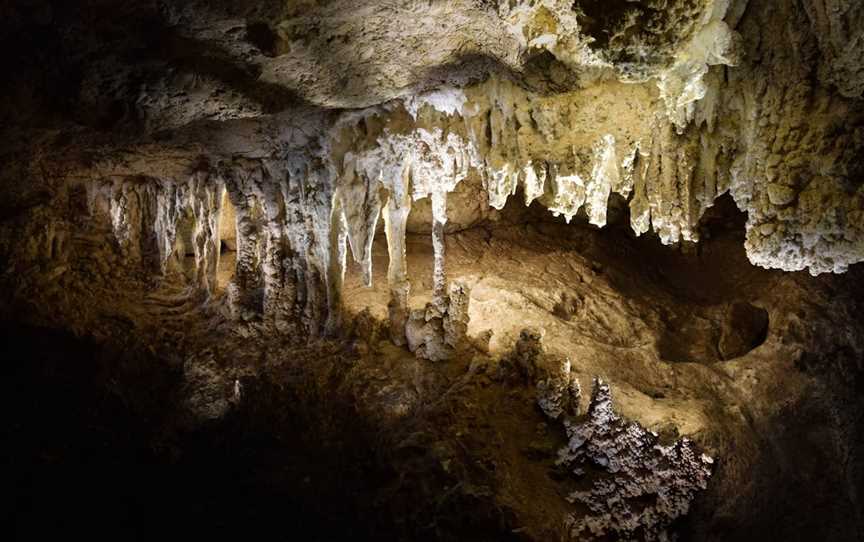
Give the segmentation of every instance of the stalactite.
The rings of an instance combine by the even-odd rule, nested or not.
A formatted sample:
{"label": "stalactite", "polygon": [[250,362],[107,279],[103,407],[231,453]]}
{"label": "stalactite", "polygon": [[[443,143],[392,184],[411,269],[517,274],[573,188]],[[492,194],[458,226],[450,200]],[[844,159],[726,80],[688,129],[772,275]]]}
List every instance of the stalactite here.
{"label": "stalactite", "polygon": [[305,228],[305,219],[303,207],[303,185],[306,175],[306,165],[304,161],[288,159],[285,180],[280,185],[285,208],[285,228],[287,240],[289,247],[289,253],[284,263],[288,266],[287,273],[292,276],[295,288],[294,303],[294,310],[296,315],[306,317],[310,311],[308,306],[310,302],[309,284],[311,273],[307,270],[306,249],[309,243],[309,234]]}
{"label": "stalactite", "polygon": [[[308,244],[303,248],[307,264],[307,291],[309,295],[306,312],[309,326],[313,333],[319,333],[323,326],[326,331],[334,331],[330,322],[338,321],[341,308],[341,270],[334,274],[337,268],[330,265],[333,260],[344,258],[344,249],[331,243],[333,220],[333,177],[331,171],[318,162],[307,162],[305,179],[301,180],[303,203],[301,207],[308,236],[303,238]],[[344,231],[339,231],[336,237],[344,247]]]}
{"label": "stalactite", "polygon": [[[411,206],[410,194],[407,189],[407,181],[394,183],[394,188],[388,196],[384,211],[385,229],[388,246],[389,263],[388,268],[388,279],[390,294],[388,309],[391,334],[391,338],[396,345],[405,345],[405,326],[408,320],[408,298],[410,291],[410,283],[407,276],[407,264],[405,244],[406,225]],[[405,179],[409,178],[407,168],[403,174]]]}
{"label": "stalactite", "polygon": [[330,335],[338,333],[342,325],[342,293],[346,264],[348,228],[341,196],[338,190],[333,197],[330,215],[329,239],[330,251],[326,271],[327,295],[327,317],[325,332]]}
{"label": "stalactite", "polygon": [[124,180],[119,180],[113,185],[110,202],[110,215],[115,237],[124,261],[133,265],[139,265],[141,260],[140,245],[141,223],[141,216],[139,196],[132,185]]}
{"label": "stalactite", "polygon": [[650,157],[639,149],[634,157],[633,170],[633,196],[630,202],[630,220],[631,228],[637,236],[647,232],[650,227],[650,206],[648,198],[648,190],[646,184],[646,177],[651,164]]}
{"label": "stalactite", "polygon": [[356,171],[356,163],[353,155],[349,154],[346,158],[343,177],[340,184],[340,193],[341,205],[346,218],[348,233],[348,240],[354,260],[361,265],[364,283],[368,286],[372,286],[372,248],[375,232],[381,212],[382,206],[380,193],[383,187],[378,183],[377,179],[371,180],[362,172]]}
{"label": "stalactite", "polygon": [[434,255],[433,286],[433,303],[443,315],[447,307],[447,286],[445,268],[445,249],[444,228],[447,219],[446,215],[447,193],[443,191],[436,191],[431,194],[433,221],[432,235]]}
{"label": "stalactite", "polygon": [[262,175],[261,191],[263,203],[265,223],[263,244],[264,252],[261,265],[263,277],[263,313],[268,319],[272,319],[279,329],[285,329],[293,315],[296,302],[296,277],[293,267],[294,265],[288,231],[288,221],[286,200],[287,182],[286,174],[280,164],[263,163],[261,167]]}
{"label": "stalactite", "polygon": [[487,171],[484,177],[486,180],[490,206],[499,210],[503,209],[508,199],[516,193],[518,186],[519,171],[514,169],[511,163],[494,155],[488,162]]}
{"label": "stalactite", "polygon": [[153,227],[157,242],[159,257],[159,273],[164,276],[167,271],[168,262],[175,248],[177,232],[177,227],[183,203],[179,200],[178,187],[172,182],[165,182],[160,187],[156,199],[155,217]]}
{"label": "stalactite", "polygon": [[157,229],[158,211],[163,194],[162,183],[157,179],[141,178],[135,180],[135,189],[138,195],[141,220],[141,227],[139,239],[142,268],[149,276],[151,280],[157,279],[162,276],[160,237],[164,234]]}
{"label": "stalactite", "polygon": [[189,204],[195,221],[193,233],[193,248],[195,256],[195,270],[196,282],[202,290],[211,293],[217,288],[217,273],[220,254],[219,225],[223,186],[222,182],[203,172],[194,174],[189,182]]}
{"label": "stalactite", "polygon": [[549,169],[548,181],[541,201],[550,211],[555,216],[563,215],[568,224],[583,205],[586,197],[584,182],[579,175],[571,172],[565,172],[557,165],[553,164]]}
{"label": "stalactite", "polygon": [[680,143],[678,150],[678,174],[679,198],[681,213],[678,222],[680,226],[680,238],[686,241],[698,241],[698,232],[696,226],[702,213],[697,194],[702,192],[696,187],[698,160],[696,142],[692,138],[688,138]]}
{"label": "stalactite", "polygon": [[545,162],[533,162],[529,161],[523,170],[523,180],[525,202],[526,206],[530,205],[532,202],[543,195],[545,187],[547,175],[547,170]]}
{"label": "stalactite", "polygon": [[620,165],[616,154],[615,139],[612,135],[607,134],[596,145],[594,151],[594,161],[590,181],[586,189],[586,205],[589,222],[599,227],[606,226],[606,215],[608,202],[613,186],[618,187],[620,183]]}
{"label": "stalactite", "polygon": [[235,210],[237,225],[237,255],[235,275],[229,287],[232,305],[260,313],[262,300],[260,289],[262,285],[261,266],[261,242],[260,211],[255,180],[251,178],[255,173],[255,164],[242,163],[226,166],[224,173],[225,185],[230,201]]}

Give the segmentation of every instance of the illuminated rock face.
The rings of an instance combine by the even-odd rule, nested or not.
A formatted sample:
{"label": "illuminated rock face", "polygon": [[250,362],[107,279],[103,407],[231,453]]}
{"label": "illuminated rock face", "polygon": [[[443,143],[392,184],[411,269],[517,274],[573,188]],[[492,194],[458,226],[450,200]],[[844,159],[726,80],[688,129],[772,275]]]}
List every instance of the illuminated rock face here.
{"label": "illuminated rock face", "polygon": [[[719,195],[728,192],[748,215],[747,253],[756,265],[815,273],[841,272],[864,255],[859,174],[859,83],[849,67],[856,57],[854,24],[861,16],[857,7],[750,5],[743,20],[745,1],[620,2],[609,6],[567,1],[507,2],[417,3],[302,3],[285,9],[274,4],[232,10],[194,4],[159,15],[171,23],[170,37],[203,50],[218,46],[224,67],[202,75],[192,59],[165,50],[165,66],[178,61],[189,77],[138,74],[153,80],[131,106],[146,132],[163,132],[156,144],[126,140],[134,149],[91,143],[101,150],[87,162],[58,160],[69,145],[43,145],[37,159],[45,183],[52,185],[72,176],[94,182],[138,175],[169,186],[186,183],[205,159],[205,175],[222,183],[218,165],[242,155],[251,171],[234,174],[247,179],[234,192],[237,197],[256,199],[275,230],[281,206],[264,209],[264,199],[277,197],[265,184],[297,174],[315,189],[314,202],[298,202],[318,230],[309,242],[296,232],[294,251],[312,267],[336,305],[344,239],[356,259],[368,262],[369,247],[379,216],[384,216],[396,256],[409,200],[431,197],[435,214],[428,226],[448,220],[441,201],[468,177],[484,187],[489,207],[500,210],[517,191],[569,220],[583,210],[590,223],[604,227],[610,193],[629,199],[632,228],[638,235],[654,229],[664,244],[698,240],[698,220]],[[133,97],[124,75],[138,66],[111,71],[111,54],[84,74],[81,103],[106,98],[95,93],[110,76],[118,104]],[[395,297],[405,297],[398,262],[391,274]],[[241,106],[234,97],[244,93],[265,106]],[[229,72],[244,63],[259,79]],[[790,31],[764,34],[759,29],[784,24]],[[290,89],[297,99],[279,98],[279,88]],[[122,227],[123,203],[118,201],[115,220]],[[348,111],[319,110],[316,106],[359,108]],[[259,167],[273,171],[264,178],[253,173]],[[832,35],[840,19],[852,21]],[[227,121],[199,126],[201,120]]]}
{"label": "illuminated rock face", "polygon": [[[120,333],[151,304],[183,313],[186,301],[251,343],[355,335],[357,352],[375,348],[379,335],[423,361],[472,362],[487,356],[518,365],[536,353],[510,334],[538,321],[561,332],[557,350],[595,348],[581,360],[555,357],[544,375],[530,375],[530,395],[567,440],[560,462],[572,475],[586,463],[599,468],[594,486],[567,490],[569,504],[586,506],[592,514],[567,515],[572,537],[635,536],[662,539],[707,482],[709,467],[690,439],[661,444],[651,430],[667,422],[729,454],[733,443],[759,447],[738,405],[714,404],[764,392],[741,361],[765,343],[785,366],[808,365],[800,349],[817,344],[847,362],[861,349],[853,329],[822,339],[794,322],[808,320],[803,286],[789,311],[773,297],[770,311],[749,299],[713,300],[711,307],[675,312],[673,300],[642,306],[620,294],[619,259],[606,278],[601,264],[558,266],[556,249],[547,247],[535,264],[559,274],[538,287],[505,276],[518,240],[501,241],[506,250],[462,236],[454,251],[448,236],[503,224],[522,227],[531,243],[565,243],[566,235],[540,235],[525,224],[563,221],[574,228],[607,228],[626,215],[632,234],[691,252],[711,229],[704,224],[718,201],[731,201],[746,217],[744,247],[750,263],[768,269],[838,275],[864,259],[864,6],[845,0],[332,0],[265,1],[261,2],[118,2],[90,10],[68,10],[37,2],[30,8],[10,8],[0,33],[33,49],[33,58],[9,59],[9,99],[1,104],[0,259],[12,299],[25,298],[37,320],[76,330],[105,324],[101,339]],[[582,378],[610,373],[640,392],[621,400],[634,424],[611,410],[610,388],[597,381],[590,409],[580,409]],[[179,288],[144,301],[125,298],[109,319],[101,302],[89,304],[88,289]],[[679,380],[697,383],[674,399],[690,413],[679,418],[652,393],[655,380],[673,388]],[[729,362],[732,385],[696,369],[682,377],[669,366]],[[192,359],[183,367],[191,381],[228,383],[215,361],[202,368]],[[495,248],[502,273],[491,278],[463,261]],[[408,245],[421,234],[431,242],[423,270],[410,266]],[[192,401],[205,418],[223,416],[230,402],[207,405],[211,390]],[[353,282],[361,282],[371,301],[359,308],[345,301]],[[620,362],[618,349],[643,353],[635,369]],[[654,284],[639,284],[628,296],[655,295]],[[654,506],[640,516],[639,503],[650,496]],[[592,285],[574,295],[569,282]],[[615,448],[615,457],[602,457],[602,447]],[[810,391],[800,384],[792,403]],[[777,337],[778,325],[794,339]]]}

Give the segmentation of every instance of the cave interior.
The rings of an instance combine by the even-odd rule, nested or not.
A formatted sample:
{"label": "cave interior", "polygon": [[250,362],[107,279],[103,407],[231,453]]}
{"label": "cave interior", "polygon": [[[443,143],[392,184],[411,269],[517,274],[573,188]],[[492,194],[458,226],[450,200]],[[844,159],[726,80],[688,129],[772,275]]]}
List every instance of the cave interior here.
{"label": "cave interior", "polygon": [[7,369],[6,486],[12,498],[4,512],[14,540],[250,539],[276,537],[301,540],[863,541],[864,537],[864,69],[864,3],[851,0],[13,0],[0,6],[0,358]]}

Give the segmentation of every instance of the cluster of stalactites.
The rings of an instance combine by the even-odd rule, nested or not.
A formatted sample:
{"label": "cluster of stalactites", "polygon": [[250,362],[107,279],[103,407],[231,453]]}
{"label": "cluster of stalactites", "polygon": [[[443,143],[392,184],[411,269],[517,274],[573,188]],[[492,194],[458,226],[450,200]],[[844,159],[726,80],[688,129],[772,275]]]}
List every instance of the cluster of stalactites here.
{"label": "cluster of stalactites", "polygon": [[[405,242],[407,221],[413,201],[430,197],[433,212],[434,284],[432,308],[424,313],[446,320],[451,303],[445,271],[444,228],[447,221],[447,197],[473,170],[483,179],[491,206],[501,209],[521,184],[527,205],[536,200],[568,221],[583,208],[591,224],[605,226],[608,199],[613,191],[631,199],[632,229],[641,234],[652,224],[665,242],[696,238],[692,226],[717,193],[716,181],[711,187],[693,187],[696,168],[715,169],[697,158],[711,153],[696,153],[694,145],[683,145],[668,124],[644,145],[638,143],[628,148],[609,133],[598,138],[589,153],[571,163],[534,160],[517,155],[503,156],[494,145],[479,145],[473,129],[463,136],[453,130],[416,128],[403,134],[384,131],[371,148],[346,152],[337,167],[311,153],[301,152],[276,160],[228,159],[183,181],[131,178],[92,184],[91,205],[101,198],[123,257],[161,275],[169,271],[178,258],[171,256],[190,253],[183,239],[191,239],[195,281],[206,293],[215,291],[219,258],[221,209],[224,193],[236,213],[236,272],[226,289],[235,317],[262,314],[285,330],[288,323],[300,320],[311,331],[337,332],[342,324],[342,291],[348,249],[361,267],[367,286],[372,280],[372,246],[379,219],[383,218],[388,247],[389,317],[393,342],[406,345],[406,330],[411,324]],[[508,122],[491,118],[501,133],[487,127],[495,139],[505,138]],[[178,235],[178,230],[192,231],[190,236]]]}
{"label": "cluster of stalactites", "polygon": [[151,275],[163,275],[172,271],[185,271],[181,258],[190,252],[194,254],[194,266],[191,275],[200,290],[209,294],[216,290],[221,243],[220,236],[223,197],[227,195],[236,217],[236,267],[233,279],[226,287],[230,307],[237,318],[259,313],[281,325],[293,321],[298,317],[314,331],[339,328],[341,280],[344,269],[344,251],[339,217],[334,214],[332,182],[326,168],[314,167],[306,160],[291,161],[233,160],[221,163],[210,171],[195,173],[184,181],[135,178],[128,178],[90,183],[88,201],[93,213],[103,210],[111,225],[118,250],[124,262]]}
{"label": "cluster of stalactites", "polygon": [[299,321],[312,333],[337,331],[341,325],[341,290],[344,273],[346,232],[343,218],[335,201],[331,171],[301,156],[290,156],[283,161],[237,160],[219,165],[219,173],[224,179],[228,198],[235,210],[237,233],[237,258],[235,276],[227,287],[229,305],[238,317],[260,314],[284,331],[292,322]]}
{"label": "cluster of stalactites", "polygon": [[[489,206],[500,210],[521,189],[526,206],[537,200],[555,216],[562,216],[568,222],[582,212],[590,224],[605,227],[610,196],[615,193],[629,200],[632,229],[638,236],[653,228],[664,244],[698,240],[697,224],[702,214],[729,186],[728,175],[721,175],[717,162],[720,151],[715,142],[697,131],[681,136],[663,115],[642,121],[643,125],[634,132],[582,134],[571,144],[561,138],[562,125],[572,125],[577,121],[570,109],[534,103],[520,98],[517,91],[499,84],[492,96],[480,103],[466,102],[464,95],[442,104],[422,106],[419,122],[414,111],[414,126],[399,134],[383,129],[371,149],[346,153],[341,163],[353,201],[366,202],[361,196],[374,199],[376,185],[393,196],[389,199],[407,214],[401,202],[431,196],[434,210],[444,207],[447,195],[472,169],[485,185]],[[348,223],[363,224],[363,217],[350,217],[371,209],[369,216],[376,216],[374,206],[351,209]],[[352,249],[361,247],[360,239],[352,238]],[[547,116],[565,120],[545,122]],[[445,128],[428,128],[431,123]]]}
{"label": "cluster of stalactites", "polygon": [[[477,163],[476,157],[466,152],[469,147],[455,134],[419,130],[408,136],[392,136],[370,152],[347,153],[339,171],[302,153],[279,160],[233,160],[219,163],[209,175],[198,175],[186,185],[173,183],[151,183],[145,190],[154,192],[158,220],[138,220],[141,225],[151,224],[155,237],[165,238],[163,257],[167,259],[175,242],[177,222],[185,207],[194,208],[196,238],[203,239],[202,266],[214,274],[199,273],[200,283],[211,291],[215,287],[215,268],[207,256],[214,253],[218,263],[220,200],[219,193],[224,189],[236,218],[236,267],[234,277],[226,287],[229,306],[238,319],[260,314],[283,330],[290,322],[301,321],[310,332],[338,333],[342,325],[342,292],[348,249],[361,267],[366,283],[372,285],[372,245],[379,219],[383,216],[390,258],[388,276],[391,298],[389,303],[392,338],[398,344],[407,344],[406,334],[411,320],[409,312],[410,281],[407,274],[406,247],[406,224],[413,200],[431,198],[433,213],[434,280],[433,313],[440,321],[442,351],[454,348],[463,335],[467,316],[467,294],[462,286],[448,288],[444,268],[444,226],[447,220],[446,197]],[[117,208],[118,224],[130,222],[130,208]],[[166,195],[179,193],[192,194],[169,205]],[[115,227],[118,242],[122,243],[126,233]]]}
{"label": "cluster of stalactites", "polygon": [[[384,129],[371,147],[346,151],[337,162],[313,152],[300,151],[278,159],[228,159],[183,181],[133,178],[93,184],[92,199],[103,198],[119,248],[128,261],[141,263],[161,275],[170,270],[173,254],[189,252],[177,230],[188,229],[195,258],[195,281],[205,292],[215,291],[220,248],[219,234],[223,193],[236,213],[236,272],[226,288],[230,307],[238,318],[261,313],[284,330],[289,322],[302,321],[311,332],[337,332],[342,326],[342,292],[348,249],[360,265],[367,285],[372,281],[372,246],[379,219],[383,218],[388,247],[389,315],[392,339],[404,345],[411,320],[405,242],[408,215],[414,200],[430,198],[433,212],[434,284],[432,308],[424,313],[446,320],[451,302],[444,266],[444,227],[447,221],[447,197],[473,170],[483,181],[490,205],[500,210],[521,185],[526,205],[536,200],[568,221],[583,209],[592,225],[605,226],[609,196],[614,192],[630,199],[632,227],[640,235],[652,225],[665,243],[697,238],[693,226],[723,187],[717,181],[710,146],[676,135],[670,124],[661,124],[644,141],[629,143],[609,134],[599,135],[585,153],[573,149],[568,159],[542,160],[502,142],[515,140],[513,118],[523,115],[518,104],[495,100],[496,113],[463,119],[463,130],[420,127],[397,133]],[[697,170],[705,185],[696,186]],[[549,140],[542,132],[536,140]]]}
{"label": "cluster of stalactites", "polygon": [[[369,286],[372,280],[372,245],[379,218],[383,216],[389,252],[388,282],[390,290],[389,313],[392,339],[398,344],[407,344],[422,356],[440,360],[447,357],[450,345],[443,330],[450,319],[461,321],[462,301],[454,301],[448,289],[444,261],[444,226],[447,220],[447,195],[473,171],[483,180],[490,205],[500,210],[521,186],[526,206],[537,200],[557,216],[562,215],[569,222],[583,207],[590,223],[600,227],[606,225],[608,200],[613,192],[630,199],[632,227],[638,235],[653,227],[664,243],[698,239],[695,226],[702,213],[726,187],[718,186],[716,160],[717,151],[692,139],[678,135],[671,124],[656,118],[644,142],[628,143],[606,133],[598,137],[587,153],[572,152],[570,162],[533,159],[503,142],[518,140],[511,117],[518,117],[520,104],[496,101],[491,114],[476,113],[458,123],[462,112],[458,106],[446,109],[447,130],[417,122],[417,111],[413,111],[414,127],[397,133],[384,128],[371,147],[347,151],[337,161],[332,208],[330,238],[334,275],[345,272],[345,239]],[[413,201],[429,197],[432,204],[432,235],[434,258],[432,303],[423,310],[409,312],[410,285],[405,252],[406,225]],[[539,133],[537,140],[549,139]],[[468,107],[460,97],[460,107]]]}
{"label": "cluster of stalactites", "polygon": [[[410,281],[408,277],[405,243],[407,221],[412,201],[429,197],[432,204],[432,237],[434,254],[433,299],[435,318],[447,319],[451,309],[460,313],[456,320],[463,317],[462,301],[451,301],[447,288],[444,260],[444,226],[447,221],[447,196],[467,175],[470,169],[479,165],[476,155],[463,139],[452,132],[445,134],[439,129],[431,130],[418,129],[406,135],[386,133],[371,150],[346,153],[341,168],[343,173],[337,184],[334,207],[346,229],[354,260],[361,264],[367,285],[371,284],[371,248],[379,216],[383,214],[389,254],[388,281],[390,290],[389,313],[392,339],[398,344],[415,344],[405,338],[412,324],[409,312]],[[443,353],[426,356],[443,359]]]}
{"label": "cluster of stalactites", "polygon": [[[215,288],[220,246],[219,227],[222,184],[206,175],[200,173],[193,175],[184,183],[139,177],[102,180],[86,185],[88,211],[91,216],[105,216],[109,220],[122,261],[133,266],[138,265],[149,274],[161,275],[180,266],[179,254],[194,253],[194,278],[204,291],[211,291]],[[190,234],[185,243],[191,242],[191,247],[185,246],[183,236],[178,235],[179,230],[187,228]]]}
{"label": "cluster of stalactites", "polygon": [[[615,193],[629,200],[631,227],[638,236],[653,229],[664,244],[698,240],[697,224],[702,214],[726,188],[718,189],[714,164],[705,162],[712,156],[698,154],[690,142],[673,133],[670,125],[664,125],[645,144],[637,143],[631,148],[621,148],[610,133],[600,137],[593,147],[590,160],[586,163],[575,157],[573,163],[527,160],[523,163],[499,162],[495,165],[487,161],[482,173],[488,192],[490,205],[501,210],[510,197],[515,195],[521,184],[526,206],[536,200],[555,216],[563,216],[568,223],[583,210],[589,223],[601,227],[607,225],[607,213],[610,196]],[[697,176],[704,171],[707,175]]]}
{"label": "cluster of stalactites", "polygon": [[575,149],[568,157],[555,160],[541,160],[514,152],[504,157],[492,144],[479,172],[485,182],[491,206],[501,210],[510,197],[516,194],[521,184],[526,206],[536,200],[555,216],[563,216],[567,222],[582,211],[590,224],[600,227],[607,225],[607,212],[610,196],[614,193],[629,201],[632,230],[639,236],[653,228],[664,244],[698,240],[697,224],[701,216],[728,187],[728,181],[718,183],[718,170],[715,163],[718,152],[709,142],[696,141],[691,135],[679,136],[668,122],[655,119],[643,139],[630,143],[609,133],[597,136],[592,146],[584,152]]}
{"label": "cluster of stalactites", "polygon": [[458,321],[467,314],[460,300],[450,304],[444,271],[443,227],[446,222],[446,196],[467,173],[470,157],[457,154],[465,145],[451,138],[428,132],[417,138],[393,139],[391,153],[401,157],[398,163],[389,163],[380,156],[347,155],[340,175],[303,153],[280,160],[235,160],[221,162],[208,172],[196,173],[183,182],[139,178],[92,184],[92,205],[102,200],[123,260],[158,276],[182,267],[177,260],[189,252],[183,238],[191,240],[195,258],[194,277],[199,289],[212,294],[217,288],[223,194],[231,204],[236,222],[236,265],[233,278],[225,287],[228,306],[235,318],[263,317],[285,331],[292,322],[302,322],[311,334],[338,332],[342,326],[342,293],[348,248],[362,267],[366,284],[371,284],[371,251],[379,217],[384,216],[390,257],[388,275],[391,292],[391,316],[394,342],[405,345],[410,287],[405,256],[406,223],[412,200],[430,196],[434,208],[435,302],[441,317],[447,316],[450,305],[458,308]]}

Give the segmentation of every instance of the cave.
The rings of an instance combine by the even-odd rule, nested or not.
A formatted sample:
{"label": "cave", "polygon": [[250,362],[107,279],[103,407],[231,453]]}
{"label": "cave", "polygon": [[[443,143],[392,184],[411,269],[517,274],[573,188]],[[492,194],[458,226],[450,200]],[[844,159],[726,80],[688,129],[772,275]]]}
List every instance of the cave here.
{"label": "cave", "polygon": [[0,64],[0,358],[6,371],[5,516],[13,540],[258,539],[416,541],[770,541],[864,541],[864,67],[864,3],[839,0],[127,0],[13,0],[0,6]]}

